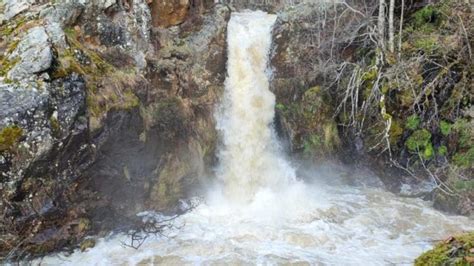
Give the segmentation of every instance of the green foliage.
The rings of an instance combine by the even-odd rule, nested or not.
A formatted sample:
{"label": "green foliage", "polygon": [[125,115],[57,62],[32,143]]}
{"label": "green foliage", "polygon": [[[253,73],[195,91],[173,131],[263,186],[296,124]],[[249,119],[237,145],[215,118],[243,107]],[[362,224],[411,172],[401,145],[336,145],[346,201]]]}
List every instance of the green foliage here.
{"label": "green foliage", "polygon": [[474,180],[456,180],[454,183],[454,188],[460,191],[464,191],[462,190],[469,191],[474,191]]}
{"label": "green foliage", "polygon": [[367,81],[373,81],[377,78],[378,72],[376,67],[372,68],[366,72],[365,71],[362,75],[362,80]]}
{"label": "green foliage", "polygon": [[472,126],[471,122],[466,119],[458,119],[452,126],[452,131],[455,132],[457,137],[458,151],[454,154],[452,159],[454,164],[462,168],[474,168],[474,135]]}
{"label": "green foliage", "polygon": [[287,110],[287,108],[284,104],[280,103],[277,103],[275,107],[276,109],[283,112]]}
{"label": "green foliage", "polygon": [[434,150],[433,146],[430,141],[426,146],[423,152],[423,158],[428,159],[432,158],[434,155]]}
{"label": "green foliage", "polygon": [[426,28],[426,27],[439,25],[441,21],[441,13],[437,10],[435,6],[431,5],[429,5],[425,7],[414,13],[413,18],[413,26],[418,29],[422,28]]}
{"label": "green foliage", "polygon": [[464,152],[460,152],[456,153],[453,157],[453,162],[458,166],[464,168],[473,168],[474,166],[474,146],[473,146],[468,149],[468,150]]}
{"label": "green foliage", "polygon": [[440,123],[440,130],[443,136],[447,136],[451,133],[452,125],[447,122],[443,120]]}
{"label": "green foliage", "polygon": [[433,147],[431,141],[431,134],[428,130],[424,129],[421,129],[416,131],[409,137],[405,143],[405,144],[409,151],[419,153],[417,152],[421,152],[421,156],[425,159],[429,159],[433,156],[434,152]]}
{"label": "green foliage", "polygon": [[427,53],[432,53],[439,49],[438,41],[436,37],[434,36],[423,36],[421,37],[416,39],[413,44],[416,49],[419,50],[423,51]]}
{"label": "green foliage", "polygon": [[444,145],[443,145],[439,147],[437,151],[438,154],[444,156],[446,156],[448,154],[448,150],[446,146]]}
{"label": "green foliage", "polygon": [[467,260],[467,258],[473,258],[474,254],[470,251],[474,246],[474,231],[466,234],[453,237],[436,245],[433,249],[428,251],[424,253],[419,257],[415,261],[415,266],[436,265],[471,265]]}
{"label": "green foliage", "polygon": [[471,146],[473,143],[474,134],[472,133],[472,129],[470,124],[468,120],[466,119],[457,119],[452,128],[455,130],[459,137],[458,138],[459,147],[464,148]]}
{"label": "green foliage", "polygon": [[392,122],[389,132],[389,140],[391,145],[395,145],[398,141],[399,139],[402,135],[404,131],[400,124],[397,120],[393,119]]}
{"label": "green foliage", "polygon": [[15,125],[15,126],[6,127],[1,130],[0,133],[0,152],[2,152],[10,150],[18,143],[23,134],[23,130],[19,127]]}
{"label": "green foliage", "polygon": [[314,153],[317,149],[320,149],[323,145],[322,137],[316,134],[312,134],[304,141],[303,148],[303,152],[306,154],[310,154]]}
{"label": "green foliage", "polygon": [[412,130],[416,130],[419,126],[421,121],[419,117],[415,114],[413,114],[407,118],[406,125],[407,128]]}

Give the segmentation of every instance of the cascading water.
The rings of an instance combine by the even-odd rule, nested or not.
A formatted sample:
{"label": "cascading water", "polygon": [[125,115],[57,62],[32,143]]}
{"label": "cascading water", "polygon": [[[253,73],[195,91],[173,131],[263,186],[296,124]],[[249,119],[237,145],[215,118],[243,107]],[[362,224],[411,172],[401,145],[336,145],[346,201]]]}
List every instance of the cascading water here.
{"label": "cascading water", "polygon": [[[224,100],[216,115],[223,142],[219,155],[221,164],[216,172],[221,184],[212,188],[204,203],[179,218],[176,223],[184,227],[163,232],[169,237],[150,238],[137,250],[125,247],[120,242],[129,240],[127,236],[122,235],[101,239],[94,248],[83,253],[78,251],[68,256],[61,254],[41,260],[42,265],[62,264],[73,265],[150,265],[154,264],[173,265],[215,265],[300,263],[330,265],[364,265],[411,264],[414,258],[432,245],[431,240],[438,240],[458,231],[474,229],[473,221],[465,217],[449,217],[431,208],[428,203],[419,199],[401,198],[378,188],[363,186],[350,186],[341,181],[340,174],[327,169],[311,172],[305,183],[295,180],[295,172],[280,154],[271,124],[274,116],[274,97],[268,87],[267,61],[271,42],[271,29],[276,17],[262,12],[232,13],[228,28],[228,75]],[[351,172],[350,180],[368,180],[369,176]]]}
{"label": "cascading water", "polygon": [[226,80],[224,99],[219,112],[217,112],[218,129],[222,132],[223,145],[219,153],[221,164],[218,170],[218,177],[223,181],[226,195],[234,200],[250,200],[252,195],[260,188],[264,187],[273,188],[281,187],[295,180],[295,172],[279,153],[272,124],[274,117],[275,97],[269,89],[267,68],[269,53],[271,45],[271,29],[276,19],[276,15],[270,15],[263,12],[253,12],[251,13],[233,13],[228,25],[228,76]]}

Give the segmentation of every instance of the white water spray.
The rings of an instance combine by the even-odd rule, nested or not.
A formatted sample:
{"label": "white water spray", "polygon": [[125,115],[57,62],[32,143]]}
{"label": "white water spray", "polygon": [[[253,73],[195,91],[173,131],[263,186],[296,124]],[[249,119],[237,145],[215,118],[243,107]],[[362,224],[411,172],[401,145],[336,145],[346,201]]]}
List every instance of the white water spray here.
{"label": "white water spray", "polygon": [[271,45],[272,27],[276,19],[276,15],[272,15],[259,11],[257,12],[233,13],[228,25],[228,60],[227,67],[228,75],[225,85],[224,99],[217,115],[218,129],[222,133],[223,145],[219,152],[220,164],[218,171],[218,176],[224,183],[225,194],[233,200],[249,201],[259,188],[267,188],[278,189],[295,180],[295,172],[288,163],[281,155],[272,125],[274,117],[275,97],[269,89],[268,59]]}

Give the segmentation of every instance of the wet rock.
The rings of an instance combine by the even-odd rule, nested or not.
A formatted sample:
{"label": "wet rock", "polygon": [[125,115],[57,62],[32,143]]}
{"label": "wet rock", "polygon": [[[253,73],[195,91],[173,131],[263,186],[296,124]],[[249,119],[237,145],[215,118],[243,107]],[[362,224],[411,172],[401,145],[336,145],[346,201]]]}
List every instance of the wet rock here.
{"label": "wet rock", "polygon": [[410,197],[423,197],[428,195],[433,192],[434,189],[435,191],[436,185],[434,182],[430,181],[424,180],[419,181],[412,178],[404,178],[407,180],[404,180],[402,185],[401,185],[399,194],[403,196]]}
{"label": "wet rock", "polygon": [[[85,83],[77,74],[49,83],[39,83],[35,81],[0,85],[0,114],[2,118],[0,122],[0,131],[13,126],[21,128],[21,137],[11,150],[0,150],[0,166],[2,170],[0,190],[1,202],[0,215],[2,219],[1,226],[11,234],[16,232],[10,240],[14,243],[25,236],[18,233],[16,228],[20,226],[28,237],[23,243],[25,249],[34,252],[43,252],[59,247],[58,244],[72,236],[59,228],[73,219],[77,219],[74,215],[67,219],[69,214],[63,212],[72,208],[66,203],[72,196],[65,197],[65,193],[70,193],[70,185],[78,176],[76,171],[88,163],[87,150],[83,147],[85,143],[84,134],[87,130],[87,120],[80,117],[85,114]],[[52,226],[49,222],[58,219],[58,215],[61,221]],[[6,247],[0,245],[0,255],[4,253]]]}
{"label": "wet rock", "polygon": [[449,213],[465,215],[472,215],[474,212],[474,204],[471,200],[472,195],[466,195],[466,193],[462,194],[455,194],[451,195],[446,193],[442,191],[435,191],[434,196],[433,202],[433,206],[438,209]]}
{"label": "wet rock", "polygon": [[21,41],[13,52],[8,56],[11,61],[19,60],[19,62],[8,72],[7,77],[12,80],[21,80],[29,77],[32,75],[45,71],[50,68],[53,60],[53,55],[48,36],[44,27],[40,26],[29,30],[27,34]]}
{"label": "wet rock", "polygon": [[163,27],[165,28],[181,24],[185,19],[187,15],[190,4],[190,0],[176,0],[166,1],[154,0],[151,4],[153,22],[153,26],[158,27]]}
{"label": "wet rock", "polygon": [[96,245],[96,241],[94,239],[90,238],[86,239],[80,244],[80,250],[83,252],[87,250],[88,249],[92,248]]}

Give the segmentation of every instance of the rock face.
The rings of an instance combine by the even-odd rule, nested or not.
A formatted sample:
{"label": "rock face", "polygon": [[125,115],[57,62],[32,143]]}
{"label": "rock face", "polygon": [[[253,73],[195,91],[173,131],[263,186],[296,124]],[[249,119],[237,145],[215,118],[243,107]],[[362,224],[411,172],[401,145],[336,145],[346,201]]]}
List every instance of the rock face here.
{"label": "rock face", "polygon": [[8,20],[14,17],[18,14],[28,9],[35,1],[36,0],[5,0],[4,3],[5,6],[4,17],[7,21]]}
{"label": "rock face", "polygon": [[8,58],[12,61],[18,60],[19,62],[8,72],[7,77],[12,80],[21,80],[30,76],[33,74],[41,73],[50,68],[53,60],[53,55],[48,36],[44,27],[36,27],[29,30],[27,34]]}

